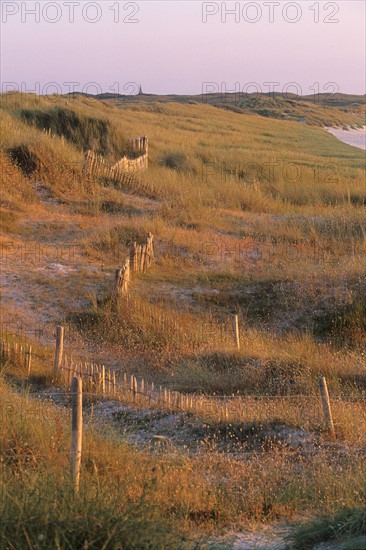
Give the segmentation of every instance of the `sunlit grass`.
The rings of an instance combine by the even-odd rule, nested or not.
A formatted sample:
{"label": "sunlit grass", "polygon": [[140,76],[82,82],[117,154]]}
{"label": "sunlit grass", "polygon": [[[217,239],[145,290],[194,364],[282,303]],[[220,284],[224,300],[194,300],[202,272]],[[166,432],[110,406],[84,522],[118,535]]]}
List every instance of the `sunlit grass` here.
{"label": "sunlit grass", "polygon": [[[127,104],[121,107],[87,98],[38,97],[15,94],[1,99],[0,119],[2,172],[1,227],[7,273],[14,267],[14,292],[23,276],[32,288],[36,316],[53,314],[52,322],[69,322],[77,337],[67,350],[89,362],[96,352],[108,366],[139,375],[171,389],[201,396],[191,414],[213,437],[202,442],[203,452],[157,453],[130,447],[113,424],[86,423],[80,496],[72,500],[68,483],[70,410],[34,400],[34,392],[56,387],[63,392],[62,381],[52,375],[53,346],[33,342],[34,357],[30,377],[15,360],[2,364],[1,398],[4,405],[0,451],[2,462],[2,545],[17,538],[25,548],[72,547],[86,543],[89,548],[116,547],[149,548],[180,547],[184,535],[194,536],[222,527],[240,528],[250,522],[292,518],[298,514],[333,513],[345,507],[361,508],[364,498],[361,448],[365,418],[365,189],[363,152],[342,144],[319,127],[249,114],[239,114],[203,104]],[[149,136],[149,168],[125,189],[87,177],[82,171],[84,139],[61,135],[59,124],[51,124],[55,136],[25,122],[22,110],[52,114],[55,107],[75,112],[79,120],[104,120],[103,127],[111,129],[104,154],[116,154],[116,144],[137,135]],[[110,301],[114,271],[125,259],[131,242],[141,240],[149,231],[155,235],[155,262],[148,273],[134,277],[130,300],[117,306]],[[32,239],[48,245],[48,252],[71,240],[75,243],[74,270],[58,280],[40,266],[23,266],[19,275],[16,255],[7,257],[6,246],[22,245]],[[327,446],[317,380],[323,374],[327,378],[338,441]],[[278,425],[321,442],[305,452],[286,448],[266,432]],[[224,436],[249,446],[249,454],[232,457],[214,442]],[[240,350],[236,350],[231,323],[232,312],[239,312]],[[311,110],[312,121],[319,124],[319,110]],[[30,164],[18,162],[24,153]],[[147,406],[136,401],[136,410]]]}

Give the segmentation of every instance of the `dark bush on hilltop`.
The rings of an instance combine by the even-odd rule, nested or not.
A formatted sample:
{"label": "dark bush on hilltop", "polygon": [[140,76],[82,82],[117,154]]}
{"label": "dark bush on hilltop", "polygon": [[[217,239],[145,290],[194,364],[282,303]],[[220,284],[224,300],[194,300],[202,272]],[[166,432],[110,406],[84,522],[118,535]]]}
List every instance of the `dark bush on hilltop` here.
{"label": "dark bush on hilltop", "polygon": [[111,156],[117,159],[125,154],[129,153],[129,145],[114,125],[107,119],[96,118],[84,116],[71,110],[62,108],[54,108],[49,110],[23,109],[20,114],[22,120],[31,125],[35,126],[39,129],[49,131],[53,134],[64,138],[76,146],[84,150],[89,149],[93,149],[98,153],[104,156]]}
{"label": "dark bush on hilltop", "polygon": [[194,172],[195,169],[193,164],[185,153],[181,151],[169,151],[164,153],[160,160],[160,165],[170,169],[176,170],[178,172]]}

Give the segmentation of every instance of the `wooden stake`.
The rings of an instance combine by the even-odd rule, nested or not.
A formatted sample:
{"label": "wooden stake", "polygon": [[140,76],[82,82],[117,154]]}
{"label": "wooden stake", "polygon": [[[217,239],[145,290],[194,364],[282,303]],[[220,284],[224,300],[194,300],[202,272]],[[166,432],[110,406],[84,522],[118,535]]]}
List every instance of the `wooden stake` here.
{"label": "wooden stake", "polygon": [[336,439],[336,435],[332,415],[328,390],[326,379],[323,375],[323,377],[319,378],[319,384],[322,402],[324,416],[324,420],[327,428],[332,438]]}
{"label": "wooden stake", "polygon": [[105,367],[106,366],[102,365],[101,372],[101,378],[102,394],[105,395]]}
{"label": "wooden stake", "polygon": [[115,272],[115,282],[113,294],[114,298],[117,298],[121,292],[121,283],[122,273],[122,269],[116,269]]}
{"label": "wooden stake", "polygon": [[70,361],[69,361],[67,374],[68,378],[68,387],[71,387],[72,379],[72,370],[73,368],[72,359],[70,356]]}
{"label": "wooden stake", "polygon": [[233,320],[233,325],[235,341],[237,349],[240,350],[240,345],[239,326],[238,316],[239,315],[235,314],[233,316],[232,322]]}
{"label": "wooden stake", "polygon": [[108,385],[107,387],[108,395],[112,394],[111,393],[111,373],[109,369],[107,375]]}
{"label": "wooden stake", "polygon": [[54,374],[57,374],[62,362],[63,352],[64,329],[64,327],[60,325],[56,327],[56,346],[54,364]]}
{"label": "wooden stake", "polygon": [[27,372],[27,376],[29,377],[31,368],[31,361],[32,347],[33,346],[29,345],[28,350],[25,355]]}
{"label": "wooden stake", "polygon": [[70,468],[71,478],[74,494],[77,494],[79,489],[82,445],[82,381],[80,378],[74,377],[72,381],[72,437],[70,459]]}
{"label": "wooden stake", "polygon": [[138,393],[138,385],[137,378],[133,376],[133,390],[134,402],[136,399],[136,397]]}

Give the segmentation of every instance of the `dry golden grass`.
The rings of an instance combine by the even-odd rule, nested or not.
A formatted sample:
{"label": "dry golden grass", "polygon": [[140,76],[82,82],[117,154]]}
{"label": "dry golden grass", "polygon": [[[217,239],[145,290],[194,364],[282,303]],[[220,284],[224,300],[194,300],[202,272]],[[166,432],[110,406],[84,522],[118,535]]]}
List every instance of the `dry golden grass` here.
{"label": "dry golden grass", "polygon": [[[35,353],[30,381],[16,363],[3,365],[2,402],[13,404],[4,410],[0,452],[7,469],[2,471],[4,545],[17,533],[24,547],[42,548],[38,536],[45,535],[43,548],[73,546],[83,539],[99,548],[112,543],[139,548],[150,547],[178,547],[183,535],[195,535],[225,526],[239,527],[248,522],[288,518],[300,513],[333,512],[342,508],[363,506],[362,428],[366,419],[364,403],[365,379],[365,194],[363,153],[340,143],[319,128],[251,115],[239,115],[206,105],[128,105],[120,108],[88,98],[41,98],[15,95],[2,99],[0,114],[2,178],[1,245],[21,247],[33,240],[49,247],[41,262],[26,262],[14,253],[6,258],[3,274],[8,282],[1,314],[32,324],[46,319],[52,325],[69,319],[76,333],[68,351],[130,373],[137,373],[171,388],[203,395],[204,412],[198,406],[194,416],[216,434],[221,430],[251,447],[249,454],[238,457],[214,448],[200,454],[186,452],[163,456],[129,446],[111,424],[89,424],[85,432],[81,497],[71,502],[68,485],[69,412],[18,394],[29,381],[31,392],[52,386],[52,331],[38,344],[33,341]],[[56,107],[75,111],[80,118],[102,119],[122,138],[148,134],[150,167],[129,189],[115,189],[111,183],[89,179],[82,172],[82,145],[47,134],[21,120],[22,109],[48,111]],[[125,257],[130,243],[151,231],[155,235],[156,263],[147,274],[135,278],[130,302],[115,309],[109,301],[114,271]],[[276,424],[320,441],[307,452],[289,450],[271,438],[261,441],[262,432]],[[316,382],[321,374],[327,376],[339,442],[327,446]],[[241,350],[235,352],[228,314],[239,311]],[[27,154],[35,167],[28,174],[11,162],[20,150]],[[73,241],[74,257],[55,260],[57,249]],[[293,164],[299,174],[293,182],[286,171]],[[237,169],[238,176],[222,173],[222,167]],[[53,264],[58,263],[66,272],[56,277]],[[232,395],[226,410],[221,405],[224,394]],[[20,415],[11,412],[31,408],[35,413]],[[268,163],[272,163],[273,175],[268,179]],[[218,320],[227,319],[224,332]],[[30,527],[37,516],[40,527]],[[142,530],[140,518],[147,521]]]}
{"label": "dry golden grass", "polygon": [[[27,538],[38,547],[39,535],[43,534],[45,543],[50,545],[61,536],[60,548],[72,543],[81,536],[93,546],[94,529],[88,530],[91,519],[99,516],[100,531],[97,545],[110,541],[121,544],[124,539],[133,547],[145,548],[145,537],[149,536],[152,547],[169,547],[168,533],[174,532],[175,545],[185,535],[209,530],[220,525],[228,525],[238,528],[244,523],[281,518],[290,518],[302,510],[332,512],[342,506],[361,506],[363,495],[360,489],[363,476],[362,458],[356,454],[349,456],[320,449],[309,456],[298,454],[293,456],[274,441],[242,461],[229,459],[220,453],[210,452],[191,457],[187,455],[161,456],[139,451],[120,441],[115,432],[104,425],[94,427],[87,422],[83,440],[82,481],[78,498],[70,500],[70,489],[68,477],[68,454],[70,435],[70,414],[48,403],[16,395],[1,384],[4,427],[0,443],[2,461],[6,468],[3,472],[1,505],[4,528],[1,533],[3,544],[17,535],[19,541]],[[142,513],[146,529],[133,533]],[[153,530],[158,523],[161,529]],[[71,519],[77,513],[77,521]]]}

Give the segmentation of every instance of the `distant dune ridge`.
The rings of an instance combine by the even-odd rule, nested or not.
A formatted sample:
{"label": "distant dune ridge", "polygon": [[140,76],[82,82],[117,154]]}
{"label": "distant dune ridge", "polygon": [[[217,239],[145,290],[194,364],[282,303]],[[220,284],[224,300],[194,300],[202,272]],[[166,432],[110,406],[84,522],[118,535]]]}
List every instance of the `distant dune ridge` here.
{"label": "distant dune ridge", "polygon": [[178,103],[183,104],[205,104],[229,110],[238,113],[254,113],[266,117],[303,122],[314,125],[345,128],[349,127],[360,128],[365,125],[366,107],[366,95],[355,95],[338,93],[334,94],[321,94],[302,96],[289,93],[249,93],[236,92],[234,93],[206,93],[195,95],[178,95],[174,94],[162,95],[140,93],[132,95],[125,95],[106,93],[93,96],[86,94],[70,94],[75,96],[79,95],[109,102],[113,101],[117,106],[130,105],[135,103],[144,104]]}

